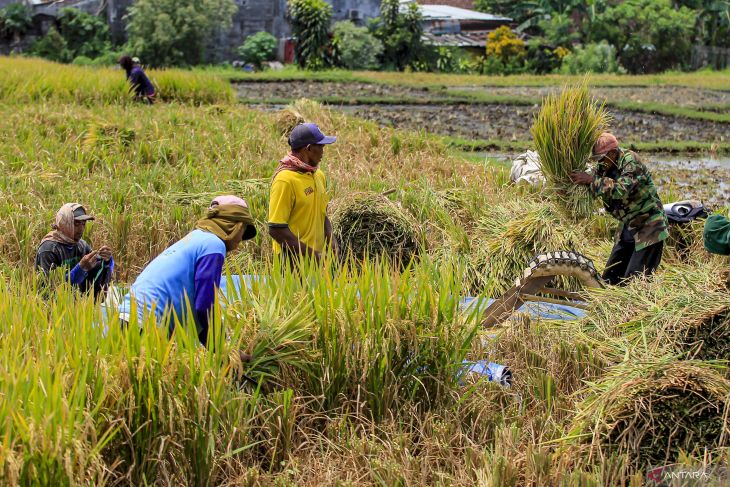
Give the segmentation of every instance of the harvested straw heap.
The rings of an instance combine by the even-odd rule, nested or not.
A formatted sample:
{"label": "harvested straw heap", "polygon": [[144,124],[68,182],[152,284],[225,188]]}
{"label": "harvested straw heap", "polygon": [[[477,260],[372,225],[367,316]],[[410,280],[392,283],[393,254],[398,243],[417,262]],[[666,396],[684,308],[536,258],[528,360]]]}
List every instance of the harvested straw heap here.
{"label": "harvested straw heap", "polygon": [[283,137],[288,137],[296,126],[307,121],[305,118],[294,105],[289,105],[278,113],[277,115],[275,124],[278,131]]}
{"label": "harvested straw heap", "polygon": [[568,176],[574,171],[585,171],[591,155],[593,146],[600,135],[608,127],[609,117],[604,106],[591,97],[585,81],[577,86],[564,88],[560,94],[552,94],[546,97],[531,129],[536,149],[540,157],[543,172],[554,193],[569,212],[577,216],[585,216],[591,212],[592,202],[586,187],[573,185]]}
{"label": "harvested straw heap", "polygon": [[119,147],[127,147],[136,139],[136,132],[132,129],[118,126],[113,124],[92,122],[89,126],[83,140],[83,146],[88,149],[109,149]]}
{"label": "harvested straw heap", "polygon": [[[589,257],[598,261],[604,260],[605,256],[594,250],[600,243],[609,244],[609,234],[597,235],[586,222],[577,222],[564,216],[553,201],[538,199],[515,199],[493,206],[476,224],[472,233],[469,260],[472,273],[470,277],[474,292],[482,292],[491,280],[495,292],[501,293],[509,289],[520,276],[531,259],[537,254],[560,249],[575,249],[583,252],[590,250]],[[583,287],[562,277],[557,284],[564,289],[579,290]]]}
{"label": "harvested straw heap", "polygon": [[597,384],[595,394],[589,397],[580,409],[581,429],[593,429],[593,448],[601,454],[617,453],[626,454],[636,467],[664,465],[677,461],[680,451],[702,455],[706,448],[710,451],[728,446],[730,430],[726,421],[729,403],[730,383],[720,374],[700,361],[669,361],[619,367]]}
{"label": "harvested straw heap", "polygon": [[419,226],[400,206],[381,194],[375,193],[357,193],[339,199],[333,203],[332,221],[334,238],[339,242],[342,256],[346,257],[350,254],[357,259],[385,257],[394,263],[405,265],[418,254],[421,248]]}
{"label": "harvested straw heap", "polygon": [[685,354],[686,358],[702,360],[730,360],[730,309],[727,305],[717,309],[709,310],[702,316],[697,319],[684,323],[674,331],[675,339],[675,347],[677,352]]}

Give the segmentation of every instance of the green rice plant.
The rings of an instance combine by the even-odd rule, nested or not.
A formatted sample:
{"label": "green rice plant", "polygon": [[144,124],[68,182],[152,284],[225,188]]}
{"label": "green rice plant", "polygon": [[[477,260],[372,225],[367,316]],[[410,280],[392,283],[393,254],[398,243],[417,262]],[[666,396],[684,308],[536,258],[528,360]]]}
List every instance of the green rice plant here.
{"label": "green rice plant", "polygon": [[[96,68],[73,65],[65,65],[39,59],[15,57],[0,57],[0,70],[4,73],[0,83],[0,99],[7,103],[22,103],[54,100],[58,101],[91,105],[99,103],[106,104],[128,103],[132,101],[128,83],[122,71],[105,68]],[[179,70],[166,70],[160,71],[150,70],[148,74],[157,89],[159,100],[196,104],[225,103],[234,101],[233,90],[227,82],[216,77],[200,72],[190,72]]]}
{"label": "green rice plant", "polygon": [[540,156],[542,171],[556,196],[572,216],[588,216],[592,209],[590,194],[584,186],[576,186],[568,179],[572,171],[585,171],[595,143],[599,136],[608,127],[609,117],[604,106],[590,96],[586,79],[582,84],[571,87],[565,86],[560,94],[551,94],[546,97],[536,118],[531,131],[536,149]]}

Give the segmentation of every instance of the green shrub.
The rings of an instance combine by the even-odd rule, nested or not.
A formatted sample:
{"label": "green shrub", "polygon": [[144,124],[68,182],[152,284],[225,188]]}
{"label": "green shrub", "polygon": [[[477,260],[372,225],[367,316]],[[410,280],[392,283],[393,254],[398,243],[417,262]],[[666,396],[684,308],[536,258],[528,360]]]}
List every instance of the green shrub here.
{"label": "green shrub", "polygon": [[31,11],[26,5],[19,3],[14,3],[6,6],[0,10],[0,33],[3,37],[12,38],[17,42],[20,36],[26,33],[32,25],[32,20]]}
{"label": "green shrub", "polygon": [[34,42],[30,50],[30,54],[39,57],[53,61],[67,63],[73,59],[73,54],[64,38],[55,27],[51,27],[46,35]]}
{"label": "green shrub", "polygon": [[616,73],[620,70],[616,57],[615,49],[606,42],[597,44],[590,44],[577,48],[563,59],[562,70],[565,74],[598,73]]}
{"label": "green shrub", "polygon": [[434,59],[430,64],[430,70],[443,73],[458,73],[463,74],[479,72],[479,63],[472,55],[457,47],[451,47],[441,46],[434,50],[432,56]]}
{"label": "green shrub", "polygon": [[124,54],[120,51],[107,51],[98,56],[94,58],[91,63],[94,66],[116,66],[120,57]]}
{"label": "green shrub", "polygon": [[288,9],[292,31],[296,44],[296,55],[298,66],[309,69],[321,69],[326,67],[331,63],[327,52],[329,45],[329,28],[332,16],[332,7],[323,0],[288,0]]}
{"label": "green shrub", "polygon": [[540,74],[553,72],[557,70],[561,67],[562,58],[561,54],[565,53],[565,48],[559,47],[555,50],[549,45],[545,39],[539,38],[528,40],[527,47],[527,58],[526,62],[528,71]]}
{"label": "green shrub", "polygon": [[569,47],[580,38],[580,33],[575,31],[574,22],[568,14],[555,12],[548,18],[540,20],[538,24],[539,28],[543,31],[543,35],[549,44],[554,47],[560,46],[565,47]]}
{"label": "green shrub", "polygon": [[230,27],[233,15],[237,8],[234,0],[136,0],[129,9],[127,29],[130,51],[145,60],[150,66],[188,66],[202,63],[205,59],[205,52],[211,37],[216,31],[224,31]]}
{"label": "green shrub", "polygon": [[263,62],[275,60],[278,43],[277,39],[266,31],[262,31],[246,38],[244,42],[237,50],[239,56],[241,56],[245,62],[254,64],[257,68],[261,68]]}
{"label": "green shrub", "polygon": [[422,17],[419,7],[414,3],[409,4],[405,11],[401,11],[399,0],[383,0],[381,7],[381,17],[373,21],[374,34],[384,45],[383,58],[383,63],[386,67],[402,70],[406,68],[421,70],[426,64],[426,50],[422,42],[423,29],[422,24]]}
{"label": "green shrub", "polygon": [[84,56],[92,59],[109,50],[111,46],[109,27],[105,21],[99,17],[95,16],[74,8],[64,8],[60,10],[58,18],[58,31],[65,40],[70,51],[73,57]]}
{"label": "green shrub", "polygon": [[367,28],[355,26],[351,21],[342,21],[335,24],[333,43],[336,55],[337,64],[342,67],[352,70],[375,69],[379,68],[379,58],[382,54],[384,49],[382,42],[369,32]]}
{"label": "green shrub", "polygon": [[608,8],[593,21],[591,34],[593,39],[605,40],[614,47],[621,65],[633,74],[642,73],[659,72],[669,69],[686,66],[690,58],[692,35],[696,12],[685,7],[675,9],[670,0],[628,0]]}

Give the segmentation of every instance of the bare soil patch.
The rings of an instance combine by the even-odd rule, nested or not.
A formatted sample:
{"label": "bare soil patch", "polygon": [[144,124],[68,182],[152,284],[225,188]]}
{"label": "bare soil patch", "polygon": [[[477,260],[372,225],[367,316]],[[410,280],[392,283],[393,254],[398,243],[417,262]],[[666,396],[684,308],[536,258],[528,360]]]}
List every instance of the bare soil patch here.
{"label": "bare soil patch", "polygon": [[[597,97],[610,102],[624,102],[653,103],[678,106],[696,109],[701,109],[714,106],[719,108],[711,110],[719,112],[730,112],[730,91],[708,90],[686,87],[664,86],[656,86],[654,87],[593,87],[591,91]],[[547,87],[529,87],[523,86],[497,87],[470,86],[472,87],[452,87],[454,91],[479,93],[494,96],[519,97],[534,99],[540,99],[551,93],[559,92],[561,87],[557,86]]]}
{"label": "bare soil patch", "polygon": [[[238,82],[234,84],[240,99],[253,100],[280,99],[296,99],[301,98],[320,99],[326,97],[355,98],[378,97],[385,97],[419,99],[427,100],[433,97],[435,92],[426,88],[413,88],[391,85],[360,83],[313,82],[303,81],[287,81],[285,82]],[[442,96],[446,96],[444,90],[439,90]]]}
{"label": "bare soil patch", "polygon": [[[510,140],[515,141],[531,139],[530,130],[538,106],[456,104],[458,105],[363,105],[339,107],[355,116],[374,121],[382,125],[411,130],[424,130],[430,133],[476,140]],[[609,109],[614,118],[612,130],[620,139],[629,142],[688,141],[718,143],[730,140],[730,124],[639,112]]]}

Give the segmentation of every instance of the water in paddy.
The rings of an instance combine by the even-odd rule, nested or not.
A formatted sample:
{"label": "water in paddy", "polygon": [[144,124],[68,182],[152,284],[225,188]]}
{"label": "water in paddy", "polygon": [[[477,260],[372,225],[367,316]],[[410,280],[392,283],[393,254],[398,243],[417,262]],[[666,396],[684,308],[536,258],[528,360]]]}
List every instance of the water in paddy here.
{"label": "water in paddy", "polygon": [[[697,199],[714,208],[725,206],[730,206],[730,157],[714,157],[707,155],[689,155],[681,156],[661,154],[640,154],[643,160],[651,170],[655,183],[663,194],[668,195],[675,201],[686,199]],[[479,153],[480,157],[494,159],[509,165],[516,154],[500,153]]]}

